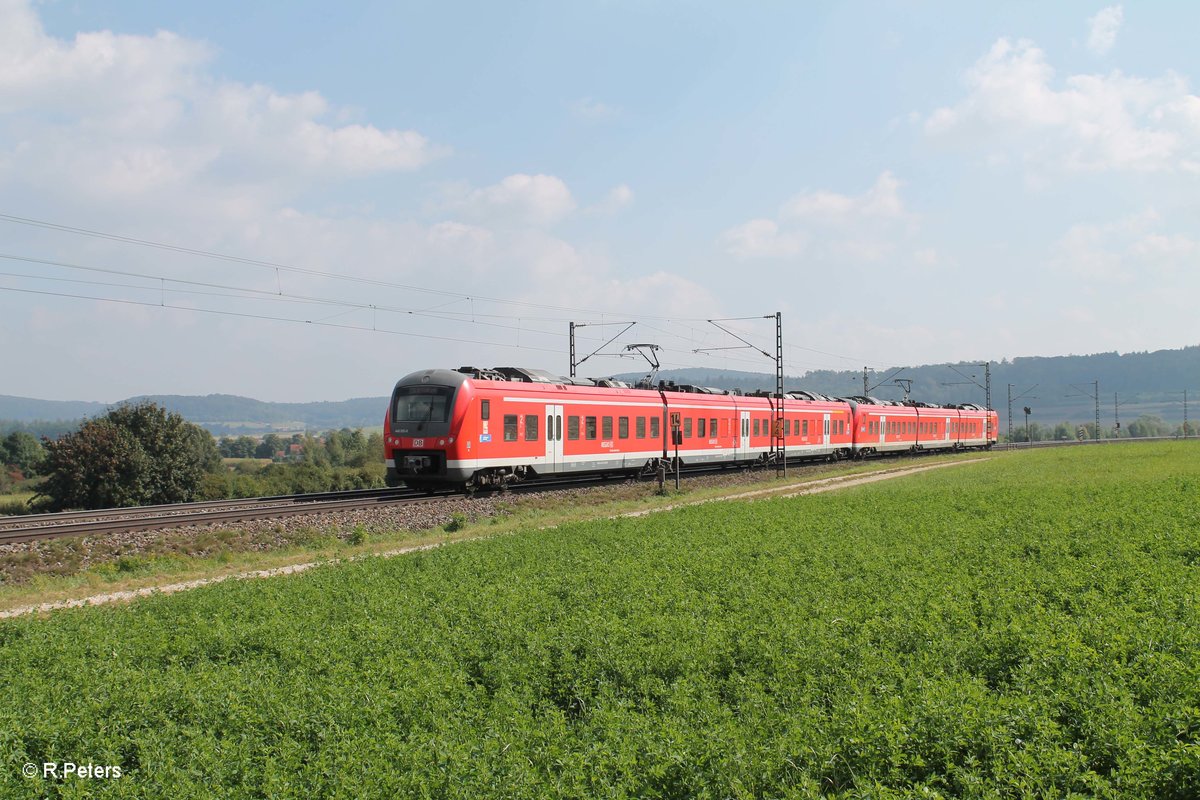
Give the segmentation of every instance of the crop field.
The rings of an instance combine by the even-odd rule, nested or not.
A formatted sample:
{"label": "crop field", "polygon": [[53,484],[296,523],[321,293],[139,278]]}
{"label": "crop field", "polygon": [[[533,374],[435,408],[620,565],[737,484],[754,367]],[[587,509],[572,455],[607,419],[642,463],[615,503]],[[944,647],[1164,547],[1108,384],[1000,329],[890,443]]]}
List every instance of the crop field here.
{"label": "crop field", "polygon": [[[1003,454],[984,462],[827,494],[752,502],[716,503],[638,518],[568,525],[450,546],[414,555],[324,567],[294,577],[231,583],[133,603],[0,621],[0,753],[0,797],[659,797],[1200,797],[1200,447],[1190,441]],[[109,777],[45,776],[43,764],[109,767]]]}

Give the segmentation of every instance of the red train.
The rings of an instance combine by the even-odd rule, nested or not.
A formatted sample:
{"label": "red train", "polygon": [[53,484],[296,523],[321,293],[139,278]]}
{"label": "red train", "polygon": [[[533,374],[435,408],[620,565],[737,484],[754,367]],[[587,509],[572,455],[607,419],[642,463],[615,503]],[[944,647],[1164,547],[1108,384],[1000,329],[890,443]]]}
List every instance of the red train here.
{"label": "red train", "polygon": [[[677,452],[682,466],[722,464],[746,465],[778,458],[771,431],[778,399],[772,392],[747,393],[662,383],[658,388],[635,388],[619,381],[568,379],[528,368],[433,370],[411,373],[396,384],[385,420],[385,453],[388,485],[480,487],[561,474],[654,472],[660,461],[676,457],[671,431],[676,424],[682,436]],[[859,458],[882,452],[989,448],[997,442],[997,413],[972,404],[947,406],[882,401],[867,397],[835,398],[797,391],[783,397],[783,442],[787,460]]]}

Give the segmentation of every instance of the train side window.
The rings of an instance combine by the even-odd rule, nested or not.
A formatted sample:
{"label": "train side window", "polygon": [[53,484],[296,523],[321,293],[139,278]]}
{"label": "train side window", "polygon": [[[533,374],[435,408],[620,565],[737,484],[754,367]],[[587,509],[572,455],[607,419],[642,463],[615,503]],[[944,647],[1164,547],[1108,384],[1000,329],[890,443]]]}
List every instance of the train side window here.
{"label": "train side window", "polygon": [[699,418],[697,421],[697,435],[700,439],[706,437],[706,422],[705,418]]}
{"label": "train side window", "polygon": [[684,438],[692,438],[693,424],[693,419],[689,417],[683,420],[683,434]]}
{"label": "train side window", "polygon": [[710,436],[714,437],[718,435],[717,419],[713,418],[710,418],[709,423]]}
{"label": "train side window", "polygon": [[809,421],[806,419],[801,421],[801,435],[807,437],[809,432]]}
{"label": "train side window", "polygon": [[604,416],[602,419],[602,434],[601,438],[605,440],[611,440],[613,437],[613,418],[610,416]]}
{"label": "train side window", "polygon": [[791,428],[792,424],[792,420],[789,418],[784,420],[784,436],[791,436],[792,433]]}
{"label": "train side window", "polygon": [[480,408],[481,410],[481,420],[490,420],[490,400],[486,399],[482,399]]}
{"label": "train side window", "polygon": [[517,441],[518,435],[518,416],[514,414],[512,415],[503,415],[504,441]]}
{"label": "train side window", "polygon": [[568,416],[567,423],[567,438],[570,440],[578,440],[580,437],[580,416]]}
{"label": "train side window", "polygon": [[637,439],[644,439],[646,436],[646,419],[643,415],[636,418],[635,427],[635,434]]}
{"label": "train side window", "polygon": [[587,416],[585,419],[585,439],[592,440],[596,439],[597,429],[597,418],[594,416]]}
{"label": "train side window", "polygon": [[656,439],[660,437],[660,418],[656,416],[650,418],[650,437]]}
{"label": "train side window", "polygon": [[537,441],[539,437],[539,415],[526,415],[525,422],[525,441]]}
{"label": "train side window", "polygon": [[618,438],[625,439],[629,438],[629,418],[625,416],[621,416],[618,420]]}
{"label": "train side window", "polygon": [[758,418],[753,419],[753,435],[758,436],[760,433],[760,423]]}

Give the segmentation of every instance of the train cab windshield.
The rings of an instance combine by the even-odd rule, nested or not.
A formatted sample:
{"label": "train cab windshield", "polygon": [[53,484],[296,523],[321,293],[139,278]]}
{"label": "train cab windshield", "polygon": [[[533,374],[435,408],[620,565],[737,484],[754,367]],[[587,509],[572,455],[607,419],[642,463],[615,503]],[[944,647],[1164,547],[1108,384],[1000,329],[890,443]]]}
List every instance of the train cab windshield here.
{"label": "train cab windshield", "polygon": [[428,386],[405,386],[397,389],[393,401],[393,420],[397,423],[447,423],[450,419],[453,397],[455,389],[450,387]]}

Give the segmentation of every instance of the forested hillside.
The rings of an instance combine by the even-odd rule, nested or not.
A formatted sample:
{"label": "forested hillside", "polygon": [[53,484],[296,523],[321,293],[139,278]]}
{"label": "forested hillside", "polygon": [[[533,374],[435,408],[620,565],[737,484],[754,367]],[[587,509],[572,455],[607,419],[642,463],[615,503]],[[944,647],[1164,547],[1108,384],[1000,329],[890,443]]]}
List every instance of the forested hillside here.
{"label": "forested hillside", "polygon": [[[1200,345],[1176,350],[1119,354],[1114,352],[1083,356],[1023,357],[991,363],[992,404],[1005,420],[1010,383],[1018,416],[1025,405],[1033,407],[1035,419],[1056,423],[1068,420],[1080,424],[1094,421],[1096,404],[1093,382],[1098,382],[1102,426],[1113,426],[1117,414],[1130,421],[1144,415],[1155,415],[1175,424],[1184,419],[1183,390],[1189,390],[1189,401],[1200,401]],[[337,402],[287,403],[266,402],[233,395],[217,394],[202,396],[156,395],[131,398],[127,402],[151,401],[219,435],[263,433],[273,431],[372,427],[380,425],[387,401],[385,397],[358,398]],[[901,399],[904,389],[895,380],[911,381],[911,398],[937,403],[985,402],[983,366],[968,364],[904,367],[866,374],[872,396]],[[63,430],[63,421],[103,414],[109,405],[96,402],[52,401],[0,395],[0,436],[16,429],[52,436]],[[773,389],[775,380],[766,358],[760,373],[700,368],[661,371],[659,379],[716,388]],[[786,387],[840,396],[863,393],[863,371],[819,371],[786,378]],[[617,377],[635,381],[645,373],[627,373]],[[1200,417],[1199,402],[1188,414],[1192,421]]]}

